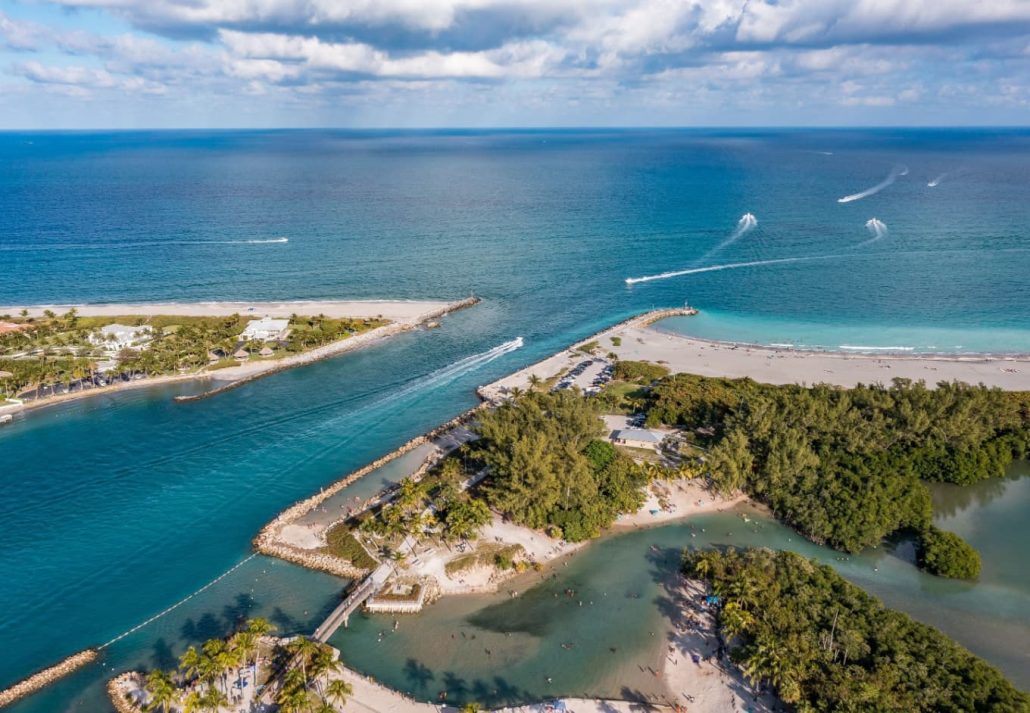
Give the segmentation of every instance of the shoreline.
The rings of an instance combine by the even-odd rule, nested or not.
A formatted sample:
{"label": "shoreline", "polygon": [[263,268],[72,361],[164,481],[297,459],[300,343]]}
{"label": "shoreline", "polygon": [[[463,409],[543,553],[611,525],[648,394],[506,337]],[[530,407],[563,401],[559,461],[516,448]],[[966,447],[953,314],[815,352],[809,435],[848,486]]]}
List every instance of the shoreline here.
{"label": "shoreline", "polygon": [[[167,374],[89,390],[50,396],[25,402],[19,406],[12,404],[0,405],[0,413],[19,413],[96,396],[187,381],[211,380],[225,383],[199,394],[173,397],[176,402],[192,401],[208,398],[277,372],[313,363],[379,342],[397,334],[412,330],[444,315],[478,304],[481,300],[476,296],[452,302],[432,301],[368,301],[248,303],[236,302],[79,305],[41,305],[33,307],[0,307],[0,314],[28,309],[31,317],[41,315],[44,310],[77,309],[81,316],[153,316],[174,311],[176,316],[223,316],[248,313],[237,308],[242,305],[254,308],[254,314],[288,316],[298,307],[315,306],[330,316],[359,318],[379,316],[384,305],[395,307],[389,324],[300,353],[273,360],[246,362],[229,370],[203,371],[180,374]],[[365,313],[355,313],[354,305],[363,305]],[[418,306],[422,311],[414,312],[409,308]],[[402,304],[407,310],[395,309]]]}

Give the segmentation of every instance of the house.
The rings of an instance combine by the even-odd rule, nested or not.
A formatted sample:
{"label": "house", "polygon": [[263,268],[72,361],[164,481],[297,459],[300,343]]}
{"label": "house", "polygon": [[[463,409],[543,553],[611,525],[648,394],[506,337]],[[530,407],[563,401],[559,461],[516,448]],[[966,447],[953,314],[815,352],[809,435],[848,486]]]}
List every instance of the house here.
{"label": "house", "polygon": [[233,356],[238,360],[245,360],[249,359],[250,353],[244,349],[240,348],[235,352]]}
{"label": "house", "polygon": [[663,434],[644,429],[630,429],[624,429],[613,432],[612,436],[612,440],[615,444],[629,447],[656,450],[664,438]]}
{"label": "house", "polygon": [[270,348],[266,346],[266,347],[262,348],[259,353],[261,357],[266,357],[264,358],[270,357],[274,355],[274,351]]}
{"label": "house", "polygon": [[265,316],[259,319],[250,321],[240,336],[241,339],[249,341],[269,341],[278,340],[284,338],[288,331],[289,323],[289,319],[276,319]]}
{"label": "house", "polygon": [[138,326],[132,326],[117,324],[110,324],[102,327],[89,336],[90,343],[103,347],[108,351],[115,352],[124,349],[143,349],[152,336],[152,328],[146,325]]}

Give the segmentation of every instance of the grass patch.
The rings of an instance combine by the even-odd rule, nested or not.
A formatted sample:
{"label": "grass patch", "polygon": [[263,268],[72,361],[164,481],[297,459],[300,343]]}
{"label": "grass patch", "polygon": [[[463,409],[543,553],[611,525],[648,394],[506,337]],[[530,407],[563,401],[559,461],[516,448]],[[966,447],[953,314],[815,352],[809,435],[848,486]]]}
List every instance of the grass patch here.
{"label": "grass patch", "polygon": [[372,557],[355,537],[348,526],[344,523],[338,523],[329,529],[326,534],[327,546],[323,549],[329,554],[350,561],[353,566],[363,569],[375,569],[379,563]]}
{"label": "grass patch", "polygon": [[211,363],[207,366],[207,370],[217,370],[239,366],[240,362],[233,358],[225,358],[213,363]]}
{"label": "grass patch", "polygon": [[421,583],[415,583],[403,585],[394,585],[376,594],[374,598],[378,601],[407,602],[416,602],[420,595],[422,588]]}
{"label": "grass patch", "polygon": [[615,381],[607,385],[594,397],[605,412],[625,414],[627,415],[644,411],[647,400],[647,390],[639,385],[621,381]]}
{"label": "grass patch", "polygon": [[482,545],[472,552],[458,557],[445,563],[445,572],[451,576],[466,570],[488,566],[497,566],[503,569],[510,569],[513,565],[515,559],[524,552],[524,548],[520,544],[508,545],[493,543]]}

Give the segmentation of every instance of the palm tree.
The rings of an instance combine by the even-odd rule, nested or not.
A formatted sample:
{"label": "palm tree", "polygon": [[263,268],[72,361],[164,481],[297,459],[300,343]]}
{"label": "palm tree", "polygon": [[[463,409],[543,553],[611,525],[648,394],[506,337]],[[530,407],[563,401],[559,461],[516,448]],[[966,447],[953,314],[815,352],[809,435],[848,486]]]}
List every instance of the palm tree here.
{"label": "palm tree", "polygon": [[[329,646],[322,644],[315,655],[312,664],[312,678],[316,680],[316,685],[318,685],[318,676],[324,676],[326,689],[328,687],[330,675],[342,671],[342,665],[334,654],[333,650]],[[324,688],[319,691],[321,697],[325,699]]]}
{"label": "palm tree", "polygon": [[182,713],[196,713],[199,711],[203,710],[204,701],[200,693],[194,690],[189,692],[182,701]]}
{"label": "palm tree", "polygon": [[482,706],[476,702],[469,702],[462,707],[461,713],[478,713],[482,710]]}
{"label": "palm tree", "polygon": [[201,656],[195,647],[191,645],[187,649],[181,656],[179,660],[179,670],[183,675],[185,679],[192,679],[200,673]]}
{"label": "palm tree", "polygon": [[336,703],[342,706],[346,703],[347,699],[353,692],[353,687],[347,682],[341,679],[335,679],[328,683],[325,693],[327,699]]}
{"label": "palm tree", "polygon": [[542,379],[536,374],[531,374],[529,377],[528,382],[531,389],[535,389],[542,384]]}
{"label": "palm tree", "polygon": [[168,713],[171,705],[177,702],[179,697],[178,692],[169,674],[163,670],[155,669],[148,674],[145,686],[151,697],[150,702],[145,706],[144,711],[153,711],[160,707],[164,713]]}

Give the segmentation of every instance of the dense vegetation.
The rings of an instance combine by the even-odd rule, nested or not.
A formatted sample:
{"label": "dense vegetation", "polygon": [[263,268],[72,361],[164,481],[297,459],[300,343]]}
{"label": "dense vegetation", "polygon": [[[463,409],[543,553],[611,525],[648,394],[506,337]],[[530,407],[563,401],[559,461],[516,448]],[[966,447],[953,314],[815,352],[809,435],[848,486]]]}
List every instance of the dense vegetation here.
{"label": "dense vegetation", "polygon": [[[270,647],[264,638],[275,629],[266,619],[256,618],[247,621],[244,627],[226,639],[208,639],[199,649],[192,645],[183,653],[175,670],[167,671],[156,669],[149,672],[145,680],[145,687],[151,696],[146,711],[217,711],[230,704],[230,697],[238,694],[238,685],[254,669],[259,669],[258,678],[264,678],[271,673],[282,677],[275,701],[283,713],[298,713],[328,710],[336,710],[333,705],[343,705],[352,692],[351,686],[340,678],[333,678],[344,668],[331,647],[302,636],[295,637],[284,645],[276,644]],[[260,664],[270,659],[270,666]],[[257,680],[250,685],[259,685]]]}
{"label": "dense vegetation", "polygon": [[861,386],[849,388],[764,385],[747,379],[729,380],[680,374],[663,379],[652,390],[648,423],[664,422],[695,430],[712,447],[708,461],[715,486],[724,492],[742,488],[771,506],[776,515],[816,541],[853,552],[878,543],[885,535],[906,527],[924,532],[931,522],[930,496],[920,479],[966,484],[1001,475],[1014,458],[1025,457],[1030,443],[1030,401],[1026,395],[955,383],[943,383],[930,390],[923,384],[898,379],[890,386]]}
{"label": "dense vegetation", "polygon": [[686,555],[684,565],[686,575],[705,580],[720,599],[719,624],[733,646],[731,657],[754,683],[769,682],[783,700],[801,711],[854,711],[915,712],[978,711],[1003,713],[1029,710],[1030,700],[992,667],[934,629],[886,607],[837,575],[831,568],[814,563],[794,553],[753,550],[745,552],[710,550]]}
{"label": "dense vegetation", "polygon": [[919,544],[918,557],[921,567],[934,574],[947,577],[962,579],[977,579],[981,569],[981,560],[978,552],[971,546],[955,534],[930,526],[922,533]]}
{"label": "dense vegetation", "polygon": [[476,539],[480,528],[490,521],[491,515],[488,507],[482,500],[472,496],[467,487],[470,478],[460,454],[445,459],[435,468],[418,481],[408,478],[401,482],[394,497],[380,508],[363,516],[359,530],[388,547],[395,545],[408,536],[418,539],[436,535],[447,542]]}
{"label": "dense vegetation", "polygon": [[590,401],[568,390],[554,393],[531,392],[483,415],[475,429],[480,437],[474,444],[474,454],[488,467],[489,477],[482,488],[490,505],[517,523],[536,528],[556,528],[568,541],[579,541],[596,536],[621,513],[637,510],[643,503],[642,487],[648,480],[643,470],[609,443],[599,440],[604,428]]}
{"label": "dense vegetation", "polygon": [[[148,376],[200,369],[209,365],[213,351],[230,357],[241,344],[239,336],[252,316],[197,317],[166,315],[146,316],[84,317],[71,310],[62,316],[49,312],[39,318],[4,315],[3,319],[26,325],[27,329],[0,335],[0,371],[11,376],[0,376],[0,393],[15,394],[53,384],[68,384],[81,380],[92,382],[101,362],[112,358],[116,363],[110,375]],[[268,345],[280,353],[301,352],[386,324],[386,320],[293,316],[290,320],[290,331],[283,344],[273,343]],[[124,349],[114,355],[108,354],[104,346],[91,343],[90,336],[100,328],[109,324],[146,325],[152,329],[152,338],[143,349]],[[255,342],[241,345],[255,355],[266,344]],[[212,368],[235,364],[231,359],[221,362]]]}

